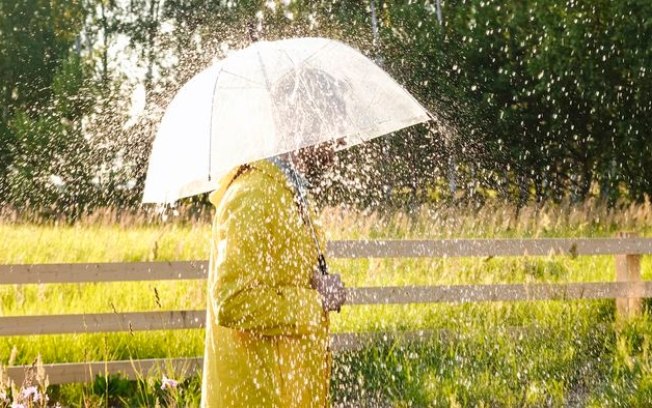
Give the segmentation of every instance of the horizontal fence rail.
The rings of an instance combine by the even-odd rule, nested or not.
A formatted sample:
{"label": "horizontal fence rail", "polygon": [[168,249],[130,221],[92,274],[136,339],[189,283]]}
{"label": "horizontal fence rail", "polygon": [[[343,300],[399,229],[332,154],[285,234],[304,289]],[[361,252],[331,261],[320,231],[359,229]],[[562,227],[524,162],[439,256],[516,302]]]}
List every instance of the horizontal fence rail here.
{"label": "horizontal fence rail", "polygon": [[0,317],[0,336],[25,335],[62,334],[71,333],[93,333],[112,332],[187,329],[203,328],[206,318],[206,310],[190,310],[186,311],[171,311],[116,313],[80,314]]}
{"label": "horizontal fence rail", "polygon": [[[328,257],[344,259],[373,258],[463,257],[528,256],[566,255],[570,256],[589,255],[607,255],[626,254],[633,255],[652,254],[652,238],[580,238],[576,239],[558,238],[548,239],[495,239],[406,240],[356,241],[332,241],[328,243],[327,251]],[[18,265],[0,265],[0,284],[72,283],[95,282],[139,281],[190,279],[204,279],[207,275],[208,262],[204,260],[193,261],[113,263]]]}
{"label": "horizontal fence rail", "polygon": [[460,285],[446,286],[359,288],[349,290],[346,304],[351,305],[380,304],[454,303],[513,301],[546,300],[600,299],[622,297],[652,296],[652,282],[629,283],[615,282],[597,282],[593,283],[533,284]]}
{"label": "horizontal fence rail", "polygon": [[[158,372],[165,372],[169,371],[191,375],[200,368],[203,360],[200,356],[192,358],[152,359],[75,363],[44,364],[43,367],[48,377],[48,383],[52,385],[75,383],[92,382],[97,375],[107,376],[120,373],[127,378],[134,379],[143,378]],[[25,379],[26,373],[31,366],[16,366],[7,368],[7,375],[17,384],[22,384]]]}
{"label": "horizontal fence rail", "polygon": [[[456,303],[514,301],[604,299],[624,297],[652,297],[652,282],[627,283],[623,282],[597,282],[592,283],[542,284],[476,285],[383,287],[347,289],[347,298],[346,305],[374,305],[434,303]],[[206,310],[186,310],[184,311],[168,311],[117,313],[53,315],[0,317],[0,336],[111,332],[189,329],[197,329],[205,327]]]}
{"label": "horizontal fence rail", "polygon": [[82,283],[128,281],[176,280],[181,279],[203,279],[207,277],[208,261],[177,261],[173,262],[135,262],[60,264],[20,265],[0,265],[0,284],[68,283]]}
{"label": "horizontal fence rail", "polygon": [[382,240],[366,241],[362,240],[348,241],[331,241],[328,245],[328,254],[335,258],[386,258],[443,257],[482,257],[505,256],[592,255],[637,254],[652,254],[652,238],[546,238],[544,239],[458,239],[436,240]]}

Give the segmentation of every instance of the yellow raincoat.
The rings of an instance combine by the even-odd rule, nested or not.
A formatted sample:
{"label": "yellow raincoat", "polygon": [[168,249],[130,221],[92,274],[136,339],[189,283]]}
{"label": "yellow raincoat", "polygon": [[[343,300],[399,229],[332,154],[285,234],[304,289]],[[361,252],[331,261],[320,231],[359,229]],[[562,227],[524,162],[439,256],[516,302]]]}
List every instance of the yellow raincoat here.
{"label": "yellow raincoat", "polygon": [[[205,353],[201,407],[327,407],[331,359],[328,347],[328,317],[322,306],[320,294],[310,286],[310,279],[317,265],[318,252],[308,226],[304,225],[294,198],[294,192],[284,173],[272,163],[261,160],[239,174],[234,171],[222,179],[216,191],[211,194],[210,200],[216,207],[208,282],[208,296]],[[323,235],[318,230],[318,235],[323,244]]]}

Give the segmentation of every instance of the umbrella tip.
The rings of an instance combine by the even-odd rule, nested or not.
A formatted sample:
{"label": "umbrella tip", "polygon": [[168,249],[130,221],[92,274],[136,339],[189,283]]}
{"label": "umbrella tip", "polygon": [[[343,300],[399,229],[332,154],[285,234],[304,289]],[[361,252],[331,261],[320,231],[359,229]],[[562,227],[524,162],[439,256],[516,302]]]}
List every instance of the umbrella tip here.
{"label": "umbrella tip", "polygon": [[254,43],[259,41],[262,33],[262,23],[254,21],[255,20],[251,20],[247,23],[246,28],[248,37],[251,42]]}

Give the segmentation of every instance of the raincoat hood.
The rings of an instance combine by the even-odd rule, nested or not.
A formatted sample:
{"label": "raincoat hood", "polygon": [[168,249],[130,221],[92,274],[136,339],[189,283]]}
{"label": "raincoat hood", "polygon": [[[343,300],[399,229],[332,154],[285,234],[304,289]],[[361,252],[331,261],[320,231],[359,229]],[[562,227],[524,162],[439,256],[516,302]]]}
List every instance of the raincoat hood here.
{"label": "raincoat hood", "polygon": [[218,181],[216,189],[211,193],[209,195],[209,201],[216,207],[217,207],[229,186],[238,172],[240,167],[236,167],[230,171]]}
{"label": "raincoat hood", "polygon": [[219,180],[215,189],[212,193],[209,194],[209,201],[216,207],[218,207],[227,190],[237,176],[247,171],[258,171],[264,174],[276,183],[288,185],[289,190],[291,187],[290,180],[280,171],[275,164],[267,160],[261,160],[249,165],[250,169],[248,170],[243,170],[241,165],[231,170]]}

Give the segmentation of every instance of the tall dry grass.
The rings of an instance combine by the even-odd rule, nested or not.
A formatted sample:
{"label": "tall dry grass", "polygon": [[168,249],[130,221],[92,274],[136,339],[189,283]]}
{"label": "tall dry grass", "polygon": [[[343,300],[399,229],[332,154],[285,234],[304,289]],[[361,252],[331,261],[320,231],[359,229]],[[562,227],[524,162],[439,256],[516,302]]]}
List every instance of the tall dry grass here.
{"label": "tall dry grass", "polygon": [[378,212],[353,212],[340,208],[327,208],[323,210],[321,219],[327,232],[332,239],[374,238],[379,237],[408,238],[504,237],[589,236],[605,236],[621,230],[637,231],[644,234],[650,232],[652,225],[652,204],[649,199],[641,203],[623,203],[611,205],[592,199],[581,203],[547,203],[522,207],[500,202],[490,202],[483,205],[426,205],[411,213],[399,212],[382,213]]}

